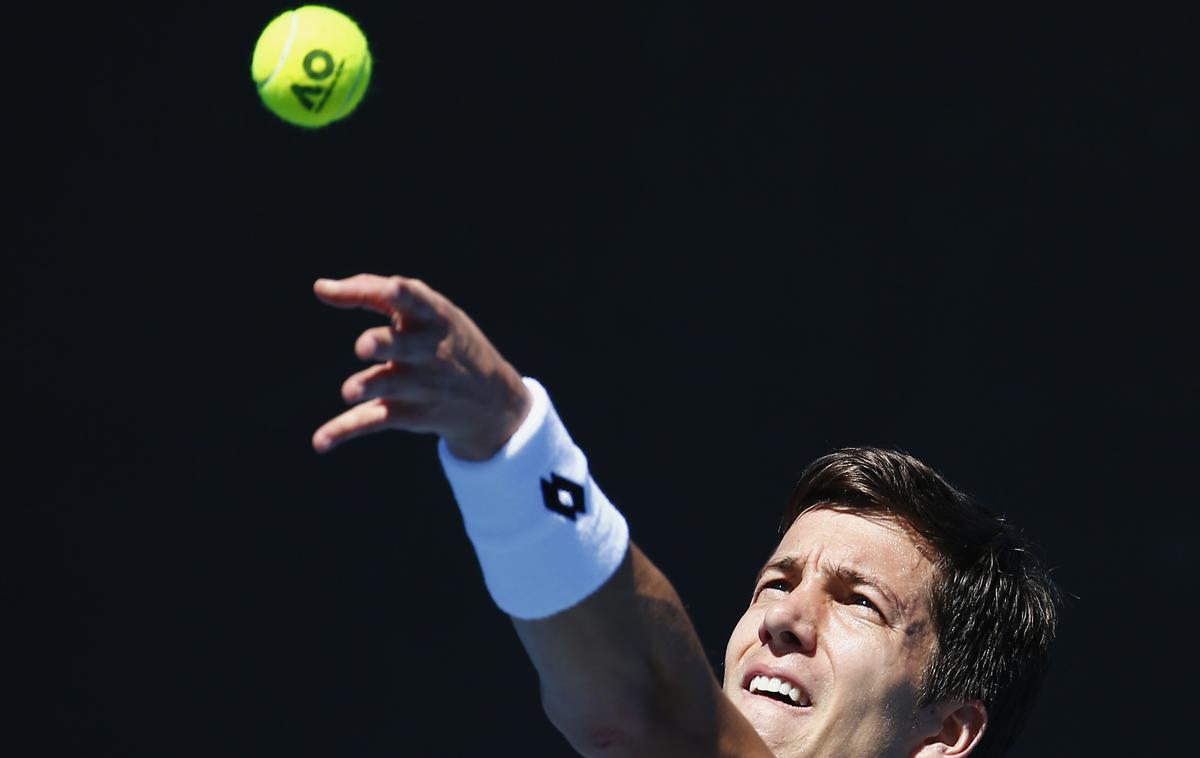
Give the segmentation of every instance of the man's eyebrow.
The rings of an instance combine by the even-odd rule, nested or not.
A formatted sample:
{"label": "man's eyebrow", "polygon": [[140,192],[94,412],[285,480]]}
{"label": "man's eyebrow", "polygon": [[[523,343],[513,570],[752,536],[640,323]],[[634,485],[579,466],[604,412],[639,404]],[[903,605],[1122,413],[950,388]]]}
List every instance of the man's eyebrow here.
{"label": "man's eyebrow", "polygon": [[[840,563],[831,566],[829,572],[845,584],[852,586],[864,586],[872,588],[878,592],[897,609],[901,608],[898,598],[888,585],[876,576],[844,563]],[[755,587],[759,584],[765,574],[772,570],[787,574],[792,572],[799,561],[794,556],[786,556],[770,561],[758,571],[755,580]]]}
{"label": "man's eyebrow", "polygon": [[790,557],[782,557],[769,562],[760,569],[756,575],[754,583],[756,587],[765,574],[772,569],[784,573],[789,573],[794,567],[797,562],[796,558]]}
{"label": "man's eyebrow", "polygon": [[895,594],[885,582],[873,575],[865,573],[857,568],[844,564],[838,564],[831,567],[831,572],[845,583],[852,586],[865,586],[873,588],[881,594],[897,609],[902,607]]}

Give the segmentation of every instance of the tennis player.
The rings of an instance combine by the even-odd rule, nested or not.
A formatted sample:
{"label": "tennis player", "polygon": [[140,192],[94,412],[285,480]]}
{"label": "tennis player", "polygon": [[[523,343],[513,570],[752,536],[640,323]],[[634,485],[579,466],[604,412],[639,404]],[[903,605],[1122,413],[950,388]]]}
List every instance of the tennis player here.
{"label": "tennis player", "polygon": [[314,293],[329,306],[373,310],[382,322],[357,338],[355,353],[370,366],[346,379],[341,391],[350,408],[315,431],[312,446],[322,454],[355,437],[391,429],[437,434],[439,456],[493,600],[512,620],[540,679],[542,704],[549,718],[580,754],[591,756],[1001,756],[1011,743],[1042,675],[1056,626],[1058,593],[1020,534],[921,462],[901,452],[871,448],[839,449],[808,465],[790,496],[777,548],[756,576],[745,613],[730,634],[721,683],[714,674],[673,586],[629,537],[628,522],[591,477],[585,454],[574,444],[543,385],[512,367],[461,309],[418,279],[362,274],[340,280],[317,280]]}

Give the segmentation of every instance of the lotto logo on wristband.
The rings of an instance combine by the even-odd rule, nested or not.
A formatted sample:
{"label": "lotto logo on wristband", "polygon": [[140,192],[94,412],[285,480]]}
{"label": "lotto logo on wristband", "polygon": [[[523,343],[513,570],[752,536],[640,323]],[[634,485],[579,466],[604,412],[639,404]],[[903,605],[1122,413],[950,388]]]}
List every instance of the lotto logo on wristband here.
{"label": "lotto logo on wristband", "polygon": [[586,513],[585,502],[585,495],[583,486],[552,472],[550,480],[540,479],[545,507],[549,510],[574,521],[578,515]]}

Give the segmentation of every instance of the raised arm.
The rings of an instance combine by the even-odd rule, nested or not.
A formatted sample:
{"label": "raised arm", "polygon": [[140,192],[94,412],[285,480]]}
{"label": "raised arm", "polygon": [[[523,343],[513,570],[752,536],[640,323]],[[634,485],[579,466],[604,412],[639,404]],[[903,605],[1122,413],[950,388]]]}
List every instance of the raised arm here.
{"label": "raised arm", "polygon": [[543,707],[552,722],[581,754],[601,756],[767,756],[773,755],[719,687],[684,608],[669,581],[633,543],[626,559],[608,582],[576,606],[541,620],[513,619],[517,632],[539,674]]}
{"label": "raised arm", "polygon": [[[721,691],[680,600],[665,576],[631,543],[610,563],[586,555],[588,540],[562,548],[541,524],[512,526],[525,531],[515,537],[492,517],[505,514],[507,492],[495,492],[496,513],[489,513],[489,485],[511,475],[507,469],[537,455],[543,429],[558,421],[538,385],[522,378],[463,311],[419,280],[363,274],[343,280],[318,280],[313,289],[322,302],[339,307],[365,308],[381,315],[388,324],[366,330],[355,344],[356,355],[373,365],[345,380],[341,394],[354,407],[321,426],[313,436],[313,448],[323,453],[352,438],[388,429],[434,433],[442,439],[442,455],[494,597],[511,614],[519,637],[540,676],[542,703],[552,722],[581,754],[612,756],[770,756],[770,752]],[[543,593],[540,605],[514,601],[505,578],[538,576],[536,562],[543,545],[573,555],[599,578],[599,588],[561,608],[562,589],[529,587],[530,593]],[[606,512],[606,534],[622,534],[623,518],[614,510]],[[559,423],[556,450],[566,448],[586,463]],[[492,551],[490,538],[503,532],[503,544]],[[593,497],[611,508],[597,487]]]}

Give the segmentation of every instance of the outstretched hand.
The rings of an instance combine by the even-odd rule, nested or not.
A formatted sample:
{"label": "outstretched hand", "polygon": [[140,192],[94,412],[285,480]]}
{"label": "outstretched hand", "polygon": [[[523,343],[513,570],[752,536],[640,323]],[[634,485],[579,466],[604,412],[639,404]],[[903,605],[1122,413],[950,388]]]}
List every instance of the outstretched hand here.
{"label": "outstretched hand", "polygon": [[472,320],[449,300],[418,279],[361,274],[340,280],[318,279],[313,290],[322,303],[341,308],[361,308],[383,315],[390,323],[363,331],[354,345],[357,357],[374,365],[350,376],[342,385],[342,397],[354,407],[323,424],[313,435],[312,445],[321,454],[350,439],[388,429],[433,433],[443,437],[453,455],[465,460],[484,460],[495,454],[519,427],[530,407],[530,398],[518,372],[502,357]]}

